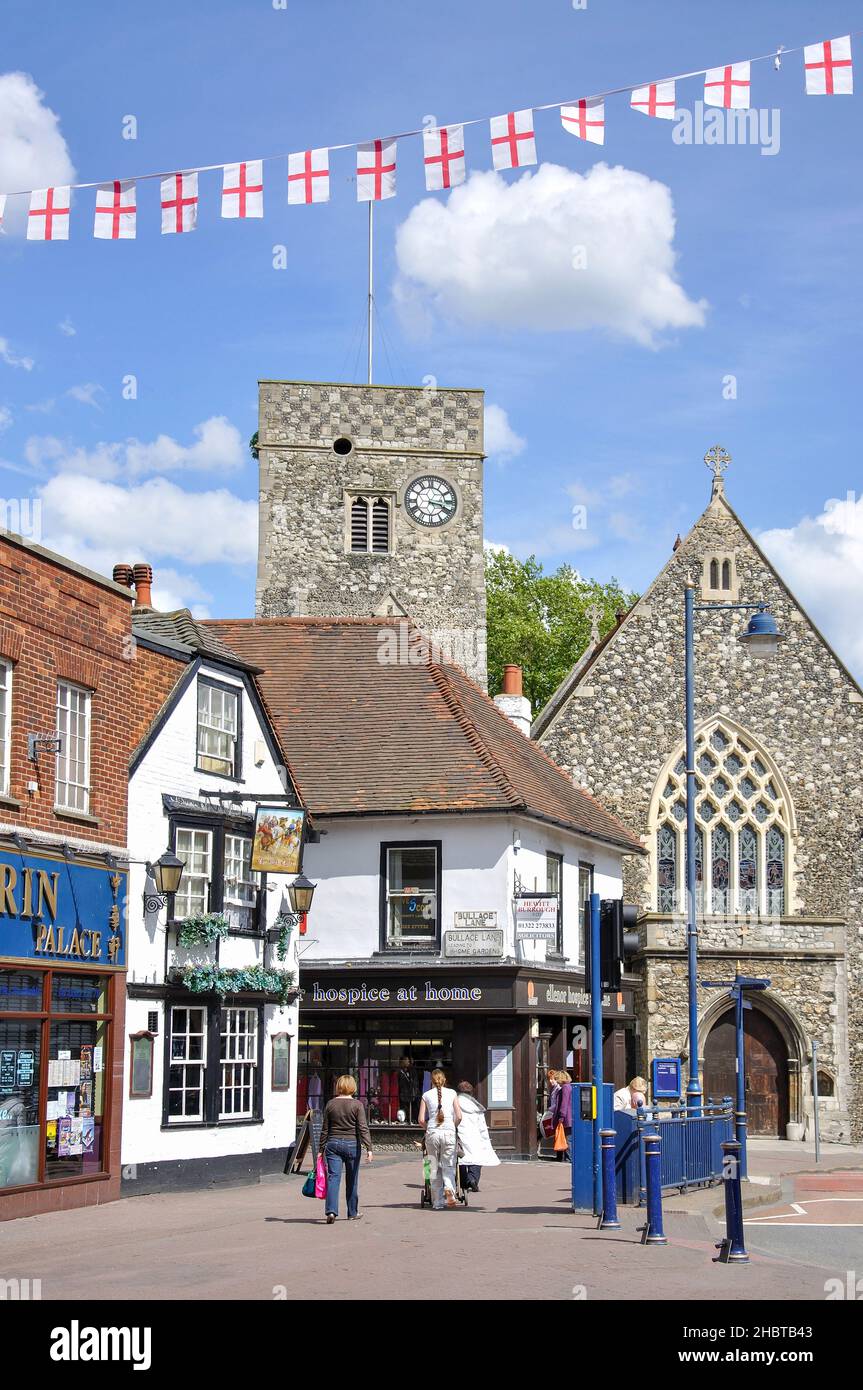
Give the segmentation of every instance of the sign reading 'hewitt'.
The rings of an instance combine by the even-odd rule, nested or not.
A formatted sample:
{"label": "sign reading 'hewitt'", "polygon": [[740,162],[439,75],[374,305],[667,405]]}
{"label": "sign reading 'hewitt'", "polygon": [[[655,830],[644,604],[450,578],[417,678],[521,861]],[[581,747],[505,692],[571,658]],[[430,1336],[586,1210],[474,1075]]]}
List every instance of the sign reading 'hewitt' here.
{"label": "sign reading 'hewitt'", "polygon": [[126,874],[106,868],[50,860],[25,853],[15,863],[5,850],[0,853],[0,957],[18,959],[50,958],[84,962],[97,962],[104,966],[125,965],[124,934]]}

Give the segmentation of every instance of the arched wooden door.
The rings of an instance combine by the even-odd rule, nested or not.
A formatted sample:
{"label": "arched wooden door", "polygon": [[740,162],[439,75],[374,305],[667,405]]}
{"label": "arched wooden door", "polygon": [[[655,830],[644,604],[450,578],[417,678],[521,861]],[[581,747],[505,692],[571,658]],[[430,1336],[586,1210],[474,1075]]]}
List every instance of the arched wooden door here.
{"label": "arched wooden door", "polygon": [[[744,1013],[744,1048],[748,1133],[753,1135],[785,1138],[789,1114],[789,1094],[787,1048],[778,1029],[764,1013],[754,1007]],[[735,1057],[736,1053],[734,1008],[719,1018],[707,1037],[704,1055],[704,1093],[706,1097],[736,1096]]]}

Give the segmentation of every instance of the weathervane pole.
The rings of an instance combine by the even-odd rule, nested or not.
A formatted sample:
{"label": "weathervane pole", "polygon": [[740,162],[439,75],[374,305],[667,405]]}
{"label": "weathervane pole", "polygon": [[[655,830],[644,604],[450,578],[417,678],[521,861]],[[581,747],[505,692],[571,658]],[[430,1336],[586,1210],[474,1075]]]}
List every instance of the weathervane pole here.
{"label": "weathervane pole", "polygon": [[368,384],[372,386],[373,380],[373,311],[374,293],[373,270],[373,212],[374,202],[370,200],[368,206],[369,213],[368,228]]}

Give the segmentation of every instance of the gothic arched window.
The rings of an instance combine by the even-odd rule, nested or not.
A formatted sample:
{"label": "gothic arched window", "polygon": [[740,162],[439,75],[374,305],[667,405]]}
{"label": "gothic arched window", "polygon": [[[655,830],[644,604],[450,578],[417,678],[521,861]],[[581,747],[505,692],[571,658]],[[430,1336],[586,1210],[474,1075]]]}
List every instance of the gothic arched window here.
{"label": "gothic arched window", "polygon": [[[791,810],[778,770],[748,736],[718,719],[699,730],[695,746],[696,826],[696,910],[725,916],[732,913],[781,915],[787,912]],[[657,838],[657,911],[664,913],[685,911],[685,855],[686,783],[685,760],[678,751],[669,761],[658,782],[653,804]]]}
{"label": "gothic arched window", "polygon": [[352,496],[349,500],[349,547],[351,552],[383,554],[390,552],[392,548],[391,525],[391,499],[385,496]]}

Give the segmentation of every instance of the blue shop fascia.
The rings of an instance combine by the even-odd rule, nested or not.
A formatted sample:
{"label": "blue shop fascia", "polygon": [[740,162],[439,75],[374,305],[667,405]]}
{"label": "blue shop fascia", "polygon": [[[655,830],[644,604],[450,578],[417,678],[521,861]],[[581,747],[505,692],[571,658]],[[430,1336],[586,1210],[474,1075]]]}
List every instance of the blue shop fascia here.
{"label": "blue shop fascia", "polygon": [[127,867],[119,853],[40,841],[18,835],[0,840],[0,1217],[68,1206],[71,1187],[91,1181],[100,1184],[97,1201],[111,1200],[118,1191],[122,1096]]}

